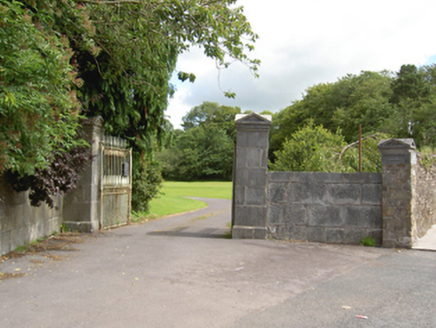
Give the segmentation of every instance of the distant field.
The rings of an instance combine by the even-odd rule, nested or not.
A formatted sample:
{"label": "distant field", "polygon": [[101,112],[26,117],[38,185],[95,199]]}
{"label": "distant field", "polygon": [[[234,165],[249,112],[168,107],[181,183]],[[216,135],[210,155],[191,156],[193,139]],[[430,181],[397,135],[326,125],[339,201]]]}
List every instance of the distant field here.
{"label": "distant field", "polygon": [[163,183],[162,194],[161,194],[150,202],[150,213],[135,213],[136,219],[151,218],[149,219],[156,218],[173,214],[186,212],[203,208],[208,205],[204,202],[190,199],[185,197],[219,198],[222,199],[231,199],[232,195],[232,182],[177,182],[169,181]]}

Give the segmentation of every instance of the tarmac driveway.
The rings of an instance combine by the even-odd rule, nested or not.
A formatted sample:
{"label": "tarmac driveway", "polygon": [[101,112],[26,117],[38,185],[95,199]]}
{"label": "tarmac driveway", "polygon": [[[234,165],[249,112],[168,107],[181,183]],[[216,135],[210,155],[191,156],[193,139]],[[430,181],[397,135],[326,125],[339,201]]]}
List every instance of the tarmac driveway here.
{"label": "tarmac driveway", "polygon": [[133,225],[82,237],[82,242],[6,260],[0,266],[3,277],[16,276],[0,281],[0,327],[412,327],[436,327],[436,253],[430,252],[383,249],[309,243],[293,243],[269,240],[234,240],[225,238],[230,220],[230,201],[207,199],[209,208],[138,225]]}

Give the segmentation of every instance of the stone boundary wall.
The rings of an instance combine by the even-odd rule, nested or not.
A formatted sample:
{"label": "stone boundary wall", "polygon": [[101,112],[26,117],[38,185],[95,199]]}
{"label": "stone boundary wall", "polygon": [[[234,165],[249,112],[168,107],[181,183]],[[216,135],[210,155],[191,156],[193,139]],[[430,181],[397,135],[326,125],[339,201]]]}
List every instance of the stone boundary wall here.
{"label": "stone boundary wall", "polygon": [[32,241],[59,231],[62,223],[62,197],[56,197],[53,209],[44,204],[39,207],[31,207],[27,192],[16,193],[7,183],[0,182],[0,255],[6,254],[20,246],[26,245]]}
{"label": "stone boundary wall", "polygon": [[301,240],[315,242],[359,244],[363,238],[369,236],[375,239],[377,245],[382,245],[382,229],[381,174],[369,173],[331,173],[309,172],[268,172],[268,199],[269,203],[268,210],[267,226],[270,237],[288,240]]}
{"label": "stone boundary wall", "polygon": [[92,232],[105,228],[102,221],[104,213],[111,217],[121,211],[130,213],[130,197],[123,197],[123,195],[117,195],[102,203],[102,170],[101,147],[104,136],[104,123],[102,117],[96,117],[83,127],[87,140],[91,146],[93,161],[81,176],[76,188],[64,197],[59,196],[55,198],[55,205],[53,209],[44,204],[39,207],[32,207],[28,198],[28,192],[17,193],[9,186],[0,180],[0,256],[20,247],[38,239],[60,231],[61,224],[71,231]]}
{"label": "stone boundary wall", "polygon": [[433,168],[428,171],[418,163],[419,156],[413,139],[391,139],[380,142],[378,148],[381,153],[382,167],[382,174],[368,174],[354,173],[348,174],[301,172],[268,172],[267,159],[271,121],[270,116],[254,114],[237,115],[235,120],[237,131],[235,162],[232,228],[232,238],[247,238],[262,239],[268,237],[334,243],[359,244],[363,238],[370,236],[376,240],[376,244],[390,248],[411,248],[416,240],[424,235],[431,226],[436,223],[436,183]]}
{"label": "stone boundary wall", "polygon": [[413,228],[413,241],[415,241],[419,238],[423,237],[428,230],[436,223],[436,177],[435,166],[431,166],[427,168],[422,165],[418,155],[418,163],[414,167],[414,172],[412,175],[412,186],[413,190],[412,207],[412,214],[413,220],[412,224]]}

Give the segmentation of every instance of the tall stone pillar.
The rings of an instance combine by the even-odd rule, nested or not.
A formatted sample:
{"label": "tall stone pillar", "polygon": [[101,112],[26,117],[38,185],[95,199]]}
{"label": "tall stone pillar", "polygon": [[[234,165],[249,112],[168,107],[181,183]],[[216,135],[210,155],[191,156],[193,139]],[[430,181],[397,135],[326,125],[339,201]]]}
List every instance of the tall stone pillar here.
{"label": "tall stone pillar", "polygon": [[412,182],[413,174],[413,168],[417,163],[416,147],[413,139],[392,139],[381,142],[378,147],[382,155],[382,200],[383,222],[383,247],[394,248],[411,248],[413,241],[413,219],[412,215],[413,199],[413,186]]}
{"label": "tall stone pillar", "polygon": [[104,136],[104,123],[102,117],[97,117],[84,126],[84,130],[87,142],[91,145],[92,161],[82,174],[76,188],[66,195],[63,202],[63,225],[68,229],[72,231],[89,232],[98,231],[101,227],[101,146]]}
{"label": "tall stone pillar", "polygon": [[235,120],[237,131],[236,154],[235,158],[234,193],[233,197],[234,205],[234,212],[232,234],[232,238],[261,239],[267,238],[267,182],[268,149],[269,143],[269,132],[271,124],[271,115],[259,115],[254,113],[248,115],[238,114]]}

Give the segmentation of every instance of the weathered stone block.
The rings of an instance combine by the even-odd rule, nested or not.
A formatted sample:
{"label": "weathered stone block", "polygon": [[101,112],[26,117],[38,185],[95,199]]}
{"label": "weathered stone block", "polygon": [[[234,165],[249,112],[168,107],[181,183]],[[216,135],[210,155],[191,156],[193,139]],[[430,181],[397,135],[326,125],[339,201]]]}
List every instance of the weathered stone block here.
{"label": "weathered stone block", "polygon": [[268,207],[268,213],[267,224],[270,225],[279,225],[283,223],[284,219],[284,206],[280,205],[272,204]]}
{"label": "weathered stone block", "polygon": [[240,185],[235,185],[235,196],[234,194],[235,201],[235,205],[244,205],[245,203],[245,187]]}
{"label": "weathered stone block", "polygon": [[248,148],[239,146],[237,146],[236,149],[236,156],[235,160],[236,166],[237,169],[242,168],[246,168],[247,166],[247,152]]}
{"label": "weathered stone block", "polygon": [[291,180],[290,178],[292,174],[290,173],[292,172],[276,172],[270,171],[272,172],[268,172],[268,177],[270,182],[282,182],[287,183]]}
{"label": "weathered stone block", "polygon": [[325,204],[327,199],[327,189],[325,184],[303,183],[290,183],[288,187],[288,201],[291,203],[314,204]]}
{"label": "weathered stone block", "polygon": [[259,148],[246,148],[246,155],[245,153],[246,159],[246,164],[248,168],[255,168],[262,167],[262,160],[263,150]]}
{"label": "weathered stone block", "polygon": [[237,134],[237,143],[238,147],[257,148],[267,149],[269,145],[269,132],[259,131],[238,131]]}
{"label": "weathered stone block", "polygon": [[343,242],[345,244],[358,245],[361,243],[362,239],[366,237],[366,234],[364,229],[350,228],[346,228],[344,229]]}
{"label": "weathered stone block", "polygon": [[308,215],[306,207],[306,205],[296,204],[288,204],[286,207],[286,211],[284,221],[286,225],[304,225],[307,223],[308,219]]}
{"label": "weathered stone block", "polygon": [[382,202],[382,185],[380,184],[365,184],[363,185],[362,186],[362,204],[380,205]]}
{"label": "weathered stone block", "polygon": [[314,173],[309,173],[311,174],[312,182],[317,183],[341,183],[343,179],[343,174],[341,173],[337,173],[317,172],[312,172]]}
{"label": "weathered stone block", "polygon": [[237,170],[236,175],[236,184],[238,185],[250,187],[262,187],[266,188],[266,181],[267,183],[266,176],[266,169],[262,169],[253,168],[249,169],[241,169]]}
{"label": "weathered stone block", "polygon": [[325,235],[324,228],[320,227],[307,227],[303,228],[306,230],[306,240],[310,242],[325,242]]}
{"label": "weathered stone block", "polygon": [[257,188],[251,187],[253,188],[247,188],[246,193],[246,204],[249,205],[262,205],[266,204],[266,188]]}
{"label": "weathered stone block", "polygon": [[266,227],[259,227],[241,226],[235,225],[232,229],[232,238],[235,239],[266,239],[268,232]]}
{"label": "weathered stone block", "polygon": [[333,243],[340,244],[344,243],[344,229],[342,228],[326,228],[325,231],[325,241],[329,243]]}
{"label": "weathered stone block", "polygon": [[361,193],[362,193],[360,184],[329,184],[327,186],[328,198],[328,202],[331,204],[343,205],[350,204],[360,204],[361,200]]}
{"label": "weathered stone block", "polygon": [[265,227],[267,219],[267,206],[235,206],[235,225],[246,226],[250,226]]}
{"label": "weathered stone block", "polygon": [[344,208],[345,214],[345,224],[352,227],[371,228],[376,229],[374,228],[381,229],[382,227],[382,211],[381,206],[349,206]]}
{"label": "weathered stone block", "polygon": [[283,203],[287,201],[287,191],[286,193],[287,187],[287,183],[286,183],[280,182],[282,183],[269,183],[269,185],[268,200],[273,203]]}
{"label": "weathered stone block", "polygon": [[279,239],[286,240],[293,240],[304,241],[308,240],[307,235],[307,227],[293,226],[285,226],[281,227],[278,227],[277,231],[277,235]]}
{"label": "weathered stone block", "polygon": [[314,175],[317,173],[311,172],[290,172],[289,179],[290,182],[294,183],[305,183],[310,184],[314,183]]}
{"label": "weathered stone block", "polygon": [[308,221],[310,226],[320,226],[324,227],[339,226],[343,225],[344,221],[343,215],[342,215],[340,206],[329,206],[325,205],[323,206],[317,205],[308,207]]}

